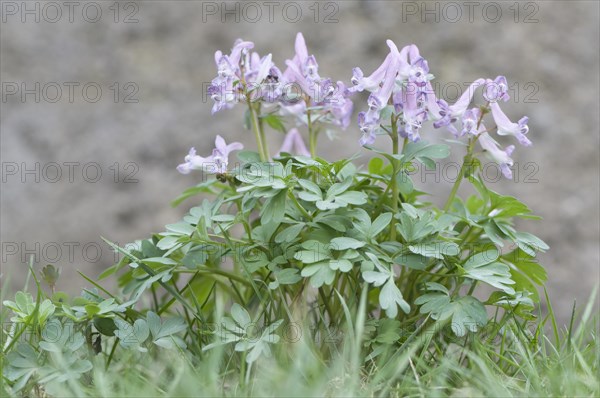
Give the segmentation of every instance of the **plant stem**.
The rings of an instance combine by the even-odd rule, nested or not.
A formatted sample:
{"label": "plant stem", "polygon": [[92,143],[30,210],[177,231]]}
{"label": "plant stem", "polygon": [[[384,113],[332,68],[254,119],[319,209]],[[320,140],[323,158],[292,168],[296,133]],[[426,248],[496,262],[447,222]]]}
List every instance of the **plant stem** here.
{"label": "plant stem", "polygon": [[317,135],[315,131],[313,131],[312,121],[311,116],[311,112],[309,109],[307,112],[307,122],[309,134],[309,150],[311,155],[311,159],[316,157],[316,153]]}
{"label": "plant stem", "polygon": [[307,221],[311,221],[312,217],[302,205],[300,204],[292,191],[288,191],[288,196],[292,201],[298,209],[307,220]]}
{"label": "plant stem", "polygon": [[467,153],[463,159],[463,162],[460,169],[449,196],[444,206],[444,212],[447,212],[452,204],[458,190],[462,181],[465,170],[465,166],[470,159],[470,151],[471,145],[470,145]]}
{"label": "plant stem", "polygon": [[[396,239],[395,216],[398,212],[398,196],[399,196],[397,180],[397,175],[399,167],[398,160],[394,158],[393,163],[393,169],[392,178],[390,183],[392,192],[392,202],[393,216],[390,223],[390,240],[395,241]],[[393,155],[397,155],[399,152],[399,140],[396,123],[396,119],[392,114],[391,121],[391,130],[390,136],[392,140],[392,149]]]}
{"label": "plant stem", "polygon": [[255,137],[257,143],[258,151],[262,162],[267,162],[269,158],[268,154],[266,151],[263,140],[264,138],[264,134],[261,129],[257,111],[251,101],[250,97],[248,97],[248,103],[249,109],[251,116],[252,127]]}
{"label": "plant stem", "polygon": [[268,142],[266,138],[265,133],[263,126],[263,121],[258,116],[260,115],[261,107],[261,103],[259,102],[256,107],[257,107],[258,126],[261,138],[266,161],[270,161],[270,154],[268,146]]}
{"label": "plant stem", "polygon": [[[463,179],[466,171],[466,167],[470,167],[474,146],[474,145],[477,140],[478,136],[474,138],[469,137],[469,142],[467,152],[464,157],[459,173],[444,207],[444,212],[447,212],[451,206],[458,190]],[[485,112],[482,110],[476,126],[478,132]],[[489,106],[489,101],[486,106]]]}

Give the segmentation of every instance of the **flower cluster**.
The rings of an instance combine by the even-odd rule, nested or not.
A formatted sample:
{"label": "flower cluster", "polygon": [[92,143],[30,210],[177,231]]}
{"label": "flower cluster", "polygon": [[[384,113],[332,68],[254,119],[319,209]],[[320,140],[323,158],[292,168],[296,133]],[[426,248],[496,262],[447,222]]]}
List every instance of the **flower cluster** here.
{"label": "flower cluster", "polygon": [[[345,129],[349,125],[353,109],[352,94],[364,91],[370,92],[367,102],[368,110],[358,113],[358,125],[362,133],[359,141],[362,146],[374,144],[377,134],[395,134],[414,142],[419,141],[424,123],[430,121],[435,129],[445,128],[456,138],[466,136],[472,141],[478,141],[482,149],[500,166],[505,177],[511,178],[513,144],[503,149],[490,134],[494,131],[500,136],[513,135],[521,145],[529,146],[527,116],[513,123],[500,108],[499,101],[509,101],[508,86],[505,76],[498,76],[494,80],[481,78],[475,80],[453,105],[437,98],[431,83],[433,78],[427,61],[421,55],[416,45],[408,45],[399,50],[392,40],[386,41],[390,51],[380,66],[367,77],[359,67],[354,68],[350,86],[320,76],[318,63],[314,55],[309,54],[303,35],[297,33],[294,56],[285,62],[286,68],[283,72],[273,63],[271,54],[264,56],[252,51],[254,43],[237,39],[230,54],[226,55],[219,51],[214,54],[218,72],[208,90],[214,102],[212,113],[231,108],[240,101],[248,102],[251,111],[255,112],[255,125],[260,117],[260,104],[275,108],[268,111],[268,115],[293,116],[297,125],[306,125],[309,131],[311,151],[307,149],[299,131],[295,127],[288,131],[279,153],[292,151],[309,157],[316,141],[316,132],[312,125],[317,122],[331,123]],[[226,146],[222,138],[217,137],[217,147],[209,158],[198,157],[193,147],[178,171],[186,173],[193,169],[203,168],[218,174],[227,171],[227,156],[230,151],[242,147],[237,143]],[[471,106],[475,93],[481,88],[484,102],[481,106]],[[270,159],[266,143],[258,142],[262,160]],[[496,127],[488,130],[483,117],[490,112]],[[258,136],[259,141],[265,140],[261,130]],[[214,165],[208,169],[203,165],[210,164]]]}
{"label": "flower cluster", "polygon": [[[378,131],[385,131],[382,126],[390,122],[382,119],[382,115],[390,114],[395,121],[396,131],[390,132],[413,141],[420,141],[420,131],[425,121],[432,121],[434,128],[446,127],[455,137],[470,136],[478,138],[481,146],[500,167],[505,177],[512,178],[510,167],[514,164],[510,156],[514,148],[513,144],[503,150],[490,135],[483,122],[484,113],[480,107],[469,108],[475,93],[479,87],[483,87],[483,97],[491,111],[498,135],[510,135],[515,137],[521,145],[528,146],[532,143],[526,136],[528,129],[528,117],[521,118],[517,123],[511,122],[500,107],[498,101],[509,101],[508,86],[505,76],[498,76],[495,80],[481,78],[474,81],[454,104],[450,105],[442,99],[437,99],[431,83],[433,76],[429,72],[428,62],[420,54],[418,48],[414,45],[405,46],[400,52],[392,41],[388,40],[389,53],[382,64],[370,76],[365,76],[361,68],[355,68],[351,80],[354,86],[348,90],[352,92],[369,91],[370,95],[367,102],[368,110],[358,114],[358,123],[362,133],[360,144],[364,146],[374,144]],[[394,110],[390,113],[382,112],[388,107]]]}
{"label": "flower cluster", "polygon": [[245,100],[258,101],[279,106],[282,114],[296,116],[299,122],[306,124],[308,111],[312,112],[320,121],[332,123],[345,129],[350,123],[353,107],[352,101],[348,98],[350,93],[342,81],[334,82],[329,78],[324,78],[319,75],[319,67],[314,55],[309,55],[303,35],[298,33],[295,44],[295,54],[293,58],[286,61],[286,68],[283,73],[272,61],[272,54],[261,57],[258,53],[249,51],[254,47],[254,43],[238,39],[235,43],[230,55],[225,55],[220,51],[216,52],[217,77],[213,79],[208,89],[208,93],[214,101],[212,113],[231,108],[237,103]]}

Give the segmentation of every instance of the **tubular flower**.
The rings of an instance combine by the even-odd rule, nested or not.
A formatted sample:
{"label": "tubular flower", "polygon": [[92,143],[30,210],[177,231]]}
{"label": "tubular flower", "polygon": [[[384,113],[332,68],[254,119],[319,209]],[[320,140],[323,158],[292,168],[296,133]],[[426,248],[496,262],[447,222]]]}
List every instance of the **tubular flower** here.
{"label": "tubular flower", "polygon": [[487,78],[486,82],[483,95],[486,101],[491,103],[500,100],[504,102],[509,101],[510,97],[508,93],[508,84],[506,78],[503,76],[498,76],[493,80]]}
{"label": "tubular flower", "polygon": [[283,152],[291,153],[295,153],[302,156],[310,157],[310,153],[306,146],[302,137],[297,128],[292,128],[286,135],[283,143],[278,152],[278,157]]}
{"label": "tubular flower", "polygon": [[514,163],[511,157],[510,157],[515,147],[511,145],[502,150],[499,145],[488,133],[484,131],[479,136],[479,142],[482,148],[485,150],[492,160],[499,164],[502,173],[507,179],[512,179],[512,171],[510,168]]}
{"label": "tubular flower", "polygon": [[480,78],[474,81],[453,105],[448,105],[446,101],[442,100],[438,100],[439,111],[438,111],[441,118],[434,122],[434,127],[437,128],[445,126],[457,137],[462,135],[462,131],[460,134],[454,125],[457,120],[461,119],[467,110],[469,105],[471,102],[477,88],[486,83],[485,79]]}
{"label": "tubular flower", "polygon": [[196,154],[195,148],[191,148],[188,154],[184,159],[185,162],[176,167],[178,171],[183,174],[188,174],[193,170],[202,170],[209,174],[223,174],[227,172],[228,162],[228,158],[231,151],[243,149],[243,145],[237,141],[230,144],[226,144],[225,140],[219,135],[217,135],[215,141],[215,147],[210,157],[201,157]]}
{"label": "tubular flower", "polygon": [[521,145],[526,146],[531,146],[532,144],[530,140],[526,136],[529,130],[528,124],[528,117],[526,116],[522,117],[517,123],[511,122],[501,109],[497,102],[491,102],[490,106],[494,120],[498,128],[497,134],[502,135],[512,135],[518,140]]}

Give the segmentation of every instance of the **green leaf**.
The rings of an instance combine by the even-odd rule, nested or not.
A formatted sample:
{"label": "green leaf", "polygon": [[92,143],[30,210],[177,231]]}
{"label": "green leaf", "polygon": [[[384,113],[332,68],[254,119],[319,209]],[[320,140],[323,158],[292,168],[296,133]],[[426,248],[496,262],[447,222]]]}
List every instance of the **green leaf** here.
{"label": "green leaf", "polygon": [[187,223],[183,222],[178,222],[180,223],[168,224],[165,227],[168,231],[180,234],[189,236],[190,235],[194,232],[196,228],[193,226]]}
{"label": "green leaf", "polygon": [[433,319],[441,321],[451,318],[451,327],[455,335],[461,337],[465,335],[467,331],[476,332],[481,327],[487,325],[487,314],[484,305],[478,300],[471,296],[462,297],[452,301],[446,292],[425,294],[419,297],[415,300],[415,304],[420,306],[420,313],[425,314],[429,313]]}
{"label": "green leaf", "polygon": [[487,324],[487,314],[483,305],[479,300],[471,296],[465,296],[453,302],[452,329],[457,336],[464,336],[467,330],[475,332],[481,327]]}
{"label": "green leaf", "polygon": [[482,258],[478,260],[468,261],[463,267],[467,277],[484,282],[509,294],[514,294],[515,292],[514,288],[510,286],[515,283],[511,278],[508,265],[499,262],[494,262],[490,263],[483,260]]}
{"label": "green leaf", "polygon": [[535,261],[535,259],[529,256],[524,252],[520,250],[516,250],[501,257],[512,264],[517,269],[538,285],[543,285],[548,279],[546,270],[541,265]]}
{"label": "green leaf", "polygon": [[332,239],[330,244],[331,249],[340,251],[350,249],[357,249],[363,247],[366,243],[353,238],[345,237],[337,237]]}
{"label": "green leaf", "polygon": [[272,114],[261,115],[260,118],[261,120],[266,122],[270,127],[285,134],[286,132],[286,128],[284,124],[283,125],[282,117],[274,113],[270,113]]}
{"label": "green leaf", "polygon": [[415,158],[427,158],[440,159],[448,157],[450,153],[450,150],[448,146],[444,144],[428,144],[426,141],[422,140],[417,142],[409,142],[406,146],[404,152],[404,161],[407,162]]}
{"label": "green leaf", "polygon": [[418,254],[406,253],[408,254],[402,254],[394,259],[396,263],[406,266],[413,269],[421,270],[425,269],[429,262],[429,258]]}
{"label": "green leaf", "polygon": [[231,315],[238,325],[244,328],[251,323],[251,318],[248,312],[240,305],[236,303],[235,302],[231,308]]}
{"label": "green leaf", "polygon": [[421,255],[425,257],[431,257],[443,260],[444,256],[455,256],[460,253],[460,249],[457,244],[451,242],[439,241],[441,242],[423,243],[414,244],[408,246],[409,250],[413,253]]}
{"label": "green leaf", "polygon": [[275,242],[278,243],[291,242],[295,240],[306,225],[302,223],[298,223],[290,226],[286,228],[278,234],[275,238]]}
{"label": "green leaf", "polygon": [[411,194],[414,190],[414,185],[411,177],[406,171],[402,170],[396,174],[396,179],[399,191],[403,195],[407,195]]}
{"label": "green leaf", "polygon": [[206,265],[209,258],[209,254],[207,248],[210,246],[204,245],[200,245],[191,248],[185,255],[181,261],[184,266],[190,269],[194,269],[202,265]]}
{"label": "green leaf", "polygon": [[375,286],[380,286],[384,284],[389,278],[389,273],[385,273],[374,271],[363,271],[362,274],[363,279],[367,282],[372,284]]}
{"label": "green leaf", "polygon": [[335,276],[335,271],[329,267],[329,263],[322,262],[306,266],[302,269],[301,274],[304,277],[310,277],[310,284],[315,288],[320,288],[323,284],[330,285],[332,284]]}
{"label": "green leaf", "polygon": [[331,259],[329,263],[330,268],[335,271],[348,272],[352,269],[353,265],[354,264],[350,261],[346,259]]}
{"label": "green leaf", "polygon": [[299,273],[297,269],[288,268],[274,271],[274,275],[276,280],[270,283],[269,286],[272,289],[276,289],[280,285],[290,285],[299,282],[302,278]]}
{"label": "green leaf", "polygon": [[312,182],[308,180],[304,179],[299,179],[298,181],[299,185],[307,191],[312,193],[320,197],[322,197],[322,192],[319,186]]}
{"label": "green leaf", "polygon": [[470,269],[480,267],[484,265],[489,264],[498,260],[499,256],[499,251],[495,248],[493,249],[487,250],[473,255],[468,258],[464,263],[464,267]]}
{"label": "green leaf", "polygon": [[400,307],[407,315],[410,311],[410,305],[405,301],[400,291],[396,285],[393,278],[389,278],[388,282],[384,284],[380,291],[379,301],[381,308],[385,310],[386,314],[389,318],[395,318],[398,313],[398,307]]}
{"label": "green leaf", "polygon": [[261,211],[262,220],[264,224],[273,223],[277,225],[281,223],[285,215],[286,200],[287,194],[287,190],[282,190],[274,196],[268,199]]}
{"label": "green leaf", "polygon": [[516,232],[515,235],[516,242],[519,248],[531,256],[535,256],[536,251],[545,251],[549,249],[549,247],[544,241],[532,234],[524,232]]}
{"label": "green leaf", "polygon": [[384,162],[381,158],[377,157],[374,157],[369,161],[368,166],[368,170],[370,174],[382,175],[382,170],[384,166]]}
{"label": "green leaf", "polygon": [[342,201],[348,204],[359,205],[365,204],[367,200],[367,196],[365,193],[356,191],[348,191],[336,197],[336,199],[338,202]]}
{"label": "green leaf", "polygon": [[243,163],[257,163],[261,162],[260,156],[257,152],[253,151],[246,150],[242,150],[242,151],[237,152],[237,158]]}
{"label": "green leaf", "polygon": [[383,213],[378,216],[373,222],[371,226],[369,236],[373,238],[383,231],[387,227],[388,227],[393,217],[392,213]]}
{"label": "green leaf", "polygon": [[319,262],[330,259],[330,253],[325,250],[302,250],[295,253],[294,256],[295,259],[300,261],[305,264],[310,264]]}
{"label": "green leaf", "polygon": [[140,260],[145,264],[151,266],[159,266],[163,265],[170,266],[175,266],[179,263],[178,262],[170,258],[166,257],[151,257],[153,258],[148,258]]}
{"label": "green leaf", "polygon": [[[180,237],[176,236],[165,236],[157,243],[156,247],[159,249],[164,250],[168,250],[174,247],[179,244],[179,241]],[[155,255],[152,256],[156,256],[156,253]]]}
{"label": "green leaf", "polygon": [[347,191],[347,189],[351,186],[352,182],[352,178],[347,178],[342,182],[340,183],[336,183],[331,186],[327,192],[327,197],[330,197],[337,196]]}

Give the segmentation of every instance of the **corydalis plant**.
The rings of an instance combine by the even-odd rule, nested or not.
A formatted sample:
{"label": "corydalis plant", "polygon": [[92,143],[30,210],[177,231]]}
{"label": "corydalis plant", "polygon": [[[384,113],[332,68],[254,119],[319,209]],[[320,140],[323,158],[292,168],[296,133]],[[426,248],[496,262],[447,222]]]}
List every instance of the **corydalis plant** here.
{"label": "corydalis plant", "polygon": [[[247,108],[244,125],[255,133],[258,152],[243,150],[242,145],[217,136],[211,154],[202,155],[192,148],[177,169],[183,175],[202,170],[206,180],[186,190],[176,203],[200,193],[213,195],[193,206],[181,221],[166,226],[165,231],[123,247],[108,243],[124,257],[102,274],[100,280],[120,271],[121,295],[114,295],[86,276],[86,280],[98,287],[71,299],[60,291],[44,298],[38,280],[38,298],[22,293],[3,304],[15,314],[3,348],[7,361],[2,374],[15,393],[89,376],[92,356],[103,355],[107,366],[125,350],[130,356],[160,349],[175,349],[197,357],[216,346],[229,345],[229,353],[241,353],[237,361],[226,361],[226,374],[236,362],[248,380],[253,363],[260,357],[271,355],[272,346],[299,337],[297,333],[310,333],[320,361],[334,351],[331,340],[321,338],[343,329],[356,338],[344,346],[364,351],[366,375],[388,367],[399,350],[429,362],[432,345],[412,345],[420,331],[440,327],[432,347],[442,355],[456,337],[476,332],[491,336],[515,328],[522,329],[522,320],[532,319],[539,286],[546,281],[546,273],[536,260],[536,253],[549,247],[535,235],[515,229],[515,220],[536,218],[527,206],[514,197],[498,194],[484,184],[476,144],[511,178],[513,144],[503,149],[494,136],[510,136],[523,145],[530,145],[526,116],[513,123],[503,112],[498,102],[509,100],[506,78],[477,79],[452,106],[435,96],[429,66],[413,44],[400,49],[388,39],[389,53],[379,67],[367,77],[359,67],[354,69],[350,87],[321,76],[315,57],[309,54],[302,34],[297,34],[294,53],[282,74],[270,56],[257,55],[251,42],[237,40],[229,55],[216,52],[217,76],[208,90],[214,101],[213,113],[244,103]],[[415,187],[410,175],[418,163],[431,169],[451,153],[449,145],[428,143],[423,138],[439,136],[441,127],[466,143],[463,165],[442,209],[420,199],[426,194]],[[355,159],[325,160],[317,155],[317,136],[325,124],[349,128],[353,105],[351,96],[360,91],[370,92],[365,110],[358,115],[359,142],[374,155],[366,166],[353,163]],[[268,148],[267,127],[286,135],[274,158]],[[477,194],[463,200],[456,195],[463,180],[470,182]],[[54,292],[58,272],[48,266],[41,275]],[[374,147],[377,135],[389,136],[392,148],[384,152]],[[229,159],[236,154],[238,160],[233,168]],[[301,134],[308,132],[308,149]]]}
{"label": "corydalis plant", "polygon": [[[381,66],[368,76],[355,67],[350,88],[321,77],[315,57],[309,54],[301,34],[296,38],[295,55],[287,61],[283,74],[274,64],[272,55],[261,56],[250,51],[255,45],[238,39],[230,55],[216,54],[218,73],[210,89],[217,111],[243,102],[248,109],[244,125],[253,131],[259,152],[243,150],[238,143],[228,145],[218,136],[212,156],[201,157],[192,150],[178,170],[182,173],[198,168],[217,175],[187,190],[176,203],[202,192],[216,195],[197,204],[180,222],[166,226],[166,231],[136,243],[134,250],[120,249],[126,256],[106,274],[131,265],[120,281],[136,302],[144,290],[152,289],[157,312],[166,311],[177,303],[200,322],[217,321],[215,310],[224,302],[237,308],[237,322],[262,325],[273,332],[282,320],[307,319],[316,326],[341,327],[347,317],[367,316],[376,328],[384,318],[394,318],[396,327],[408,329],[434,322],[451,323],[455,335],[478,331],[488,323],[486,305],[507,316],[529,319],[538,297],[537,286],[545,282],[546,272],[535,261],[536,252],[549,248],[537,236],[515,229],[515,218],[535,218],[528,207],[515,198],[502,195],[486,187],[475,146],[477,142],[509,178],[513,145],[503,150],[492,135],[510,135],[528,146],[526,117],[513,124],[499,107],[498,102],[508,100],[506,78],[479,79],[451,106],[433,93],[429,65],[413,44],[400,49],[391,41],[387,42],[390,51]],[[421,200],[424,193],[416,189],[410,176],[417,162],[431,168],[451,153],[449,145],[428,143],[421,138],[438,136],[441,127],[467,142],[463,165],[442,209]],[[317,156],[317,135],[324,123],[346,127],[352,107],[351,96],[360,91],[370,91],[366,111],[357,115],[362,144],[375,155],[365,167],[355,165],[351,158],[331,162]],[[267,128],[286,134],[283,145],[274,157],[268,149]],[[478,192],[464,201],[456,195],[460,185],[466,178]],[[234,343],[240,351],[251,346],[241,331],[219,343]],[[384,152],[372,146],[377,135],[390,136],[392,149]],[[235,149],[238,160],[236,167],[228,167],[228,158]],[[470,105],[479,90],[483,101],[477,106]],[[215,344],[209,336],[201,335],[201,344]],[[234,95],[224,95],[220,87],[227,87]],[[156,283],[167,290],[157,295]],[[308,147],[301,136],[307,129]],[[489,114],[496,127],[484,119]]]}

